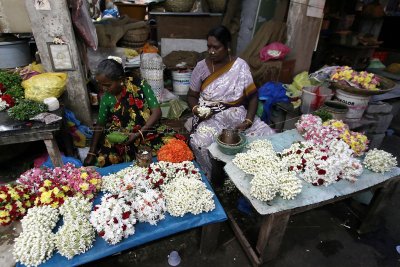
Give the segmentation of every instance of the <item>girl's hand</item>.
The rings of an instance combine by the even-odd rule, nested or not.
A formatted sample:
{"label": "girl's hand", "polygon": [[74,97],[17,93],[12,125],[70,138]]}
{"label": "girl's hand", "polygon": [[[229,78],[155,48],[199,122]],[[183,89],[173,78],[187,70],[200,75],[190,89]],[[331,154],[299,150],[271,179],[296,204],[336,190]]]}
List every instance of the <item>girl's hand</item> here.
{"label": "girl's hand", "polygon": [[128,140],[124,143],[122,144],[125,145],[129,145],[133,143],[140,135],[139,133],[130,133],[129,136]]}

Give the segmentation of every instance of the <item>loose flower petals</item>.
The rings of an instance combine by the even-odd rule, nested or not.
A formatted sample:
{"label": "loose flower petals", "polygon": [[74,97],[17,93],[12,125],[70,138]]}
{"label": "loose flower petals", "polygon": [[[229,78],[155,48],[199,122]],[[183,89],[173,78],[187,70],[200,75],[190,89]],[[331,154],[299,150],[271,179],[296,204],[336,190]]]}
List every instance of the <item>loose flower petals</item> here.
{"label": "loose flower petals", "polygon": [[381,173],[383,173],[389,171],[393,168],[397,166],[397,159],[392,154],[382,150],[374,149],[367,152],[363,163],[366,168],[374,172]]}
{"label": "loose flower petals", "polygon": [[157,157],[159,161],[165,161],[170,162],[177,163],[185,161],[190,161],[194,159],[193,154],[189,147],[188,146],[184,141],[176,139],[171,139],[168,143],[161,147],[159,151],[157,153]]}

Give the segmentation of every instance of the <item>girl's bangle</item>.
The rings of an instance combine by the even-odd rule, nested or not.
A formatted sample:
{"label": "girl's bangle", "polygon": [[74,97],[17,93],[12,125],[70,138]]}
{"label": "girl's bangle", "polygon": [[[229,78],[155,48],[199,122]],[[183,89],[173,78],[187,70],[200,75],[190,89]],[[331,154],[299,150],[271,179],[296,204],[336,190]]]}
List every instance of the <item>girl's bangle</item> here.
{"label": "girl's bangle", "polygon": [[192,113],[194,113],[194,109],[198,107],[198,105],[194,105],[196,106],[193,106],[192,111]]}
{"label": "girl's bangle", "polygon": [[253,123],[253,121],[247,118],[243,121],[250,123],[248,124],[252,125]]}
{"label": "girl's bangle", "polygon": [[88,152],[87,154],[89,155],[96,156],[96,154],[92,152]]}

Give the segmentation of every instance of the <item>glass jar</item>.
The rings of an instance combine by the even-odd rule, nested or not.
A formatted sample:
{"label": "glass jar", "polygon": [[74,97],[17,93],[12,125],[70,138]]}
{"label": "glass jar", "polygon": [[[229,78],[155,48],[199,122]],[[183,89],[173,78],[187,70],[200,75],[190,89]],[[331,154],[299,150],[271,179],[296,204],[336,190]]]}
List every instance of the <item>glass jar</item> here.
{"label": "glass jar", "polygon": [[140,167],[149,167],[152,162],[152,151],[151,147],[147,146],[139,146],[136,151],[135,153],[136,161],[136,165]]}

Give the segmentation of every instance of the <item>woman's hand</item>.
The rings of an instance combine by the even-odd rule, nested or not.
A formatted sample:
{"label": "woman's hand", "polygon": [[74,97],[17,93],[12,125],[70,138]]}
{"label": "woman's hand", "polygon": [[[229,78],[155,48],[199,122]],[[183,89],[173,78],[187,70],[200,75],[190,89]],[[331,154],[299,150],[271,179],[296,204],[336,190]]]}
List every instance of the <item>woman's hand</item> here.
{"label": "woman's hand", "polygon": [[96,161],[96,157],[94,155],[88,154],[83,163],[84,166],[90,166],[94,165]]}
{"label": "woman's hand", "polygon": [[236,129],[240,131],[244,131],[251,127],[252,124],[248,121],[250,120],[246,120],[244,121],[238,125],[237,124]]}
{"label": "woman's hand", "polygon": [[139,133],[131,133],[130,132],[129,137],[127,141],[122,144],[124,145],[129,145],[133,143],[140,135]]}
{"label": "woman's hand", "polygon": [[206,120],[208,119],[213,115],[212,112],[210,112],[204,115],[200,113],[198,109],[200,107],[197,105],[193,107],[192,112],[194,115],[200,118],[200,120]]}

